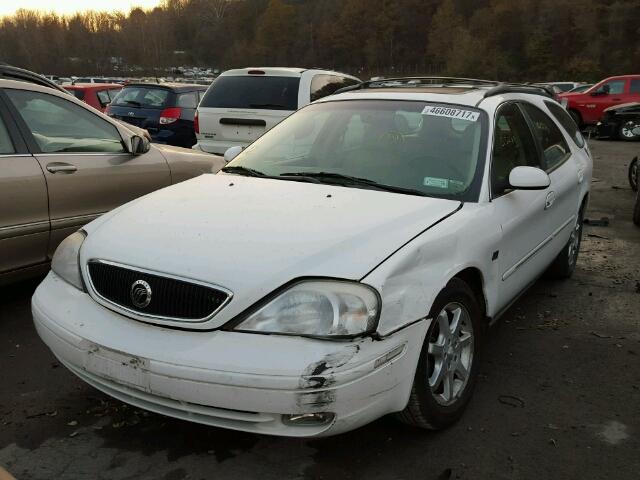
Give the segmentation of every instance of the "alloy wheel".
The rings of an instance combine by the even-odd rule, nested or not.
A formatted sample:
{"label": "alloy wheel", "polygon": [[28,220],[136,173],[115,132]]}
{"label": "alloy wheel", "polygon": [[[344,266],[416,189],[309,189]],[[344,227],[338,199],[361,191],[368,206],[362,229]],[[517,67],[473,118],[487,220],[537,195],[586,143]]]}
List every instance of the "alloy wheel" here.
{"label": "alloy wheel", "polygon": [[474,354],[474,337],[473,327],[469,313],[463,305],[455,301],[446,305],[437,316],[428,343],[429,368],[428,373],[428,382],[434,397],[438,404],[445,406],[451,405],[461,397],[469,380]]}
{"label": "alloy wheel", "polygon": [[620,131],[622,136],[627,139],[632,139],[640,137],[640,123],[632,120],[623,124]]}

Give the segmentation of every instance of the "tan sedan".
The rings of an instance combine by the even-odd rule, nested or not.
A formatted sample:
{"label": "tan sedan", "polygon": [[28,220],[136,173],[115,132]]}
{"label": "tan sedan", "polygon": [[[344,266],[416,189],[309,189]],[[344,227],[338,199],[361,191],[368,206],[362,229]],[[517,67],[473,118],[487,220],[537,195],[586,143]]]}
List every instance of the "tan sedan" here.
{"label": "tan sedan", "polygon": [[153,191],[204,173],[216,172],[225,164],[222,157],[174,147],[151,144],[136,131],[107,117],[69,95],[30,83],[0,79],[0,285],[46,271],[55,248],[68,235],[105,212],[129,201]]}

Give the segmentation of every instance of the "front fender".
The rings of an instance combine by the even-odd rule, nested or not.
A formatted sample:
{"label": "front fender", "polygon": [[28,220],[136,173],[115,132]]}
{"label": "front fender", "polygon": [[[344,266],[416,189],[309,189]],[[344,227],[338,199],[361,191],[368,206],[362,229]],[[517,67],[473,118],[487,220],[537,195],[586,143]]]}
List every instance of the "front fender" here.
{"label": "front fender", "polygon": [[427,316],[436,297],[449,280],[465,269],[471,267],[479,270],[483,279],[483,288],[488,316],[494,311],[497,271],[492,261],[492,254],[501,237],[500,223],[491,217],[491,204],[465,204],[462,209],[414,239],[399,250],[365,277],[362,281],[377,288],[382,297],[382,308],[377,334],[384,336]]}

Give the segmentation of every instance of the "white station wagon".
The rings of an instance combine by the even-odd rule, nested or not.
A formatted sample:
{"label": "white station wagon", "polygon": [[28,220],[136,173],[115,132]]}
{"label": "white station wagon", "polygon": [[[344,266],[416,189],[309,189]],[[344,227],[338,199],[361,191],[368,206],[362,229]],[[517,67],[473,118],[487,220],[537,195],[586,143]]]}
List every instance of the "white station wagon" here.
{"label": "white station wagon", "polygon": [[439,429],[451,424],[462,414],[476,383],[485,327],[495,321],[545,270],[557,277],[569,277],[576,265],[593,164],[586,143],[566,111],[540,88],[467,79],[427,78],[364,83],[301,109],[245,149],[218,174],[208,174],[158,191],[111,211],[66,239],[54,255],[51,272],[35,292],[31,308],[39,335],[68,369],[99,390],[140,408],[199,423],[259,433],[303,437],[329,435],[351,430],[391,412],[417,427]]}

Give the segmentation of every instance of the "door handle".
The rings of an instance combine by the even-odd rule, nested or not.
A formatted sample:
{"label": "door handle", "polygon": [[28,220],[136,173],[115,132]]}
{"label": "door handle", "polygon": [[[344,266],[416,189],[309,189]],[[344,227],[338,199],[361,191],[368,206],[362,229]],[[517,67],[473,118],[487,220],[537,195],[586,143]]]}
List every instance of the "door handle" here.
{"label": "door handle", "polygon": [[553,204],[555,200],[556,196],[554,191],[552,191],[548,193],[545,200],[545,210],[550,209]]}
{"label": "door handle", "polygon": [[77,167],[71,164],[60,162],[55,162],[47,164],[46,168],[49,172],[54,173],[73,173],[77,171]]}

